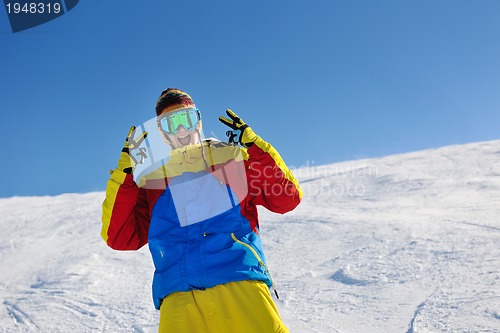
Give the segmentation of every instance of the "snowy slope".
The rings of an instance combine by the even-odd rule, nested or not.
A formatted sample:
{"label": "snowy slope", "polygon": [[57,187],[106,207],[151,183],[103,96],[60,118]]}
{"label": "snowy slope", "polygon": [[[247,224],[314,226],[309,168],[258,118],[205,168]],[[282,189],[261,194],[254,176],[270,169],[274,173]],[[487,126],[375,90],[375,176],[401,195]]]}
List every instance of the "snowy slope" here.
{"label": "snowy slope", "polygon": [[[304,202],[293,212],[282,216],[261,210],[262,237],[269,265],[281,298],[277,302],[285,322],[293,332],[500,332],[500,140],[436,149],[401,155],[294,170],[305,192]],[[17,197],[0,200],[0,332],[155,332],[159,315],[152,305],[150,288],[153,266],[146,247],[137,252],[114,252],[100,238],[100,207],[104,193],[69,194],[52,197]]]}

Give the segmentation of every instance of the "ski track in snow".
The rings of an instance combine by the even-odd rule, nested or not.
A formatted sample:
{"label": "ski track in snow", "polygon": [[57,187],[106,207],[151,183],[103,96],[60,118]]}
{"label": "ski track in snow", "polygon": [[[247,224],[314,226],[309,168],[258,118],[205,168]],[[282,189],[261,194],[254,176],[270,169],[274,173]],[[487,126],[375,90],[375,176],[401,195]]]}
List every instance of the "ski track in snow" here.
{"label": "ski track in snow", "polygon": [[[324,332],[389,332],[416,333],[439,332],[500,332],[500,140],[430,150],[375,159],[355,161],[294,170],[305,192],[303,203],[293,212],[279,216],[260,208],[262,238],[269,266],[280,296],[276,302],[283,318],[291,332],[307,333]],[[68,194],[52,197],[16,197],[0,200],[0,298],[0,332],[156,332],[159,314],[153,307],[150,289],[153,267],[147,247],[135,252],[117,252],[108,248],[100,238],[100,213],[104,193]]]}

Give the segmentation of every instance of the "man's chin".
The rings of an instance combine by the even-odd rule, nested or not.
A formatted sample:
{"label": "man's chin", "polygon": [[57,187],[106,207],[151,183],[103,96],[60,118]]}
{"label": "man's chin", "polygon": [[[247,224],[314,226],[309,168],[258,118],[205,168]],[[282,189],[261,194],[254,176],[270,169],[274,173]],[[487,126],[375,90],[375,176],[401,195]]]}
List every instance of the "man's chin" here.
{"label": "man's chin", "polygon": [[177,141],[181,147],[193,144],[193,139],[191,135],[189,135],[183,138],[176,138]]}

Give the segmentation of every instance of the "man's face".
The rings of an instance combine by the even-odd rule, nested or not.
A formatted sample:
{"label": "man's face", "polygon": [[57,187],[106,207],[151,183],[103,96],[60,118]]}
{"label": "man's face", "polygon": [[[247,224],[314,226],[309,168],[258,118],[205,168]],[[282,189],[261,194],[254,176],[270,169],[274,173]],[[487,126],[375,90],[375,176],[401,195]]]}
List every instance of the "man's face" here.
{"label": "man's face", "polygon": [[[168,116],[185,109],[186,108],[178,108],[180,109],[173,110],[169,112],[163,113],[157,119],[163,119],[160,127],[170,129],[167,131],[163,130],[161,132],[173,149],[180,148],[188,145],[192,145],[197,143],[197,139],[198,131],[201,130],[201,119],[200,121],[197,115],[195,119],[191,118],[190,122],[189,120],[186,125],[183,125],[181,120],[179,125],[174,121],[167,121]],[[183,115],[175,118],[185,120],[186,115],[183,112]],[[195,125],[193,121],[198,121],[195,127],[191,126],[191,127],[187,124]],[[175,133],[169,132],[169,131],[173,131]]]}
{"label": "man's face", "polygon": [[189,145],[195,144],[197,137],[196,139],[197,134],[196,130],[190,131],[186,130],[181,124],[178,128],[177,132],[175,135],[167,134],[169,133],[164,133],[164,134],[171,144],[173,149],[180,148]]}

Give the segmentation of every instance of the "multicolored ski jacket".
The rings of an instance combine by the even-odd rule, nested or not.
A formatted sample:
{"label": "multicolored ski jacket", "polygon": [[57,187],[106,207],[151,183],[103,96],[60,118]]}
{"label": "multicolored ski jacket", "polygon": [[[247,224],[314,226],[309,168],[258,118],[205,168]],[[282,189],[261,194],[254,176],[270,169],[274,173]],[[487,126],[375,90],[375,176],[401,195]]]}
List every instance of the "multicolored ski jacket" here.
{"label": "multicolored ski jacket", "polygon": [[102,237],[111,248],[118,250],[136,250],[148,243],[155,267],[153,282],[153,298],[155,306],[159,310],[163,298],[172,293],[212,287],[224,283],[245,280],[260,280],[272,287],[272,281],[266,263],[259,235],[257,205],[261,205],[273,212],[284,213],[294,209],[300,202],[302,194],[298,183],[276,150],[258,136],[253,145],[246,149],[216,141],[206,141],[201,145],[195,145],[173,150],[168,161],[136,183],[131,174],[127,174],[118,169],[113,170],[107,185],[102,218]]}

